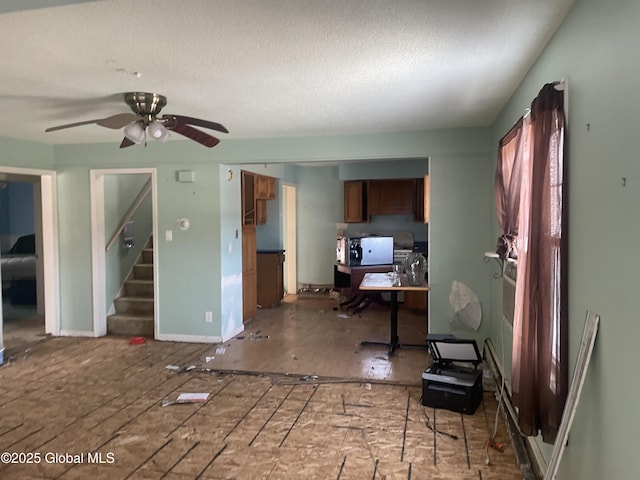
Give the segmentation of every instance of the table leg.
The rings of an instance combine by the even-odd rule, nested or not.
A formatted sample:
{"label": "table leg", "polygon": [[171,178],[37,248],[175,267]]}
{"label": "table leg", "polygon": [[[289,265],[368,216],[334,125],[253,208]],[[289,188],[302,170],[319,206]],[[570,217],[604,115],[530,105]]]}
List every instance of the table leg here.
{"label": "table leg", "polygon": [[398,327],[398,306],[397,291],[394,290],[390,292],[391,307],[391,311],[390,326],[391,328],[390,337],[389,354],[393,353],[399,346]]}
{"label": "table leg", "polygon": [[401,347],[427,349],[427,344],[399,344],[398,325],[398,294],[397,290],[390,290],[390,306],[391,310],[390,317],[390,343],[366,341],[361,342],[361,346],[382,345],[388,347],[389,355],[393,354],[395,350]]}

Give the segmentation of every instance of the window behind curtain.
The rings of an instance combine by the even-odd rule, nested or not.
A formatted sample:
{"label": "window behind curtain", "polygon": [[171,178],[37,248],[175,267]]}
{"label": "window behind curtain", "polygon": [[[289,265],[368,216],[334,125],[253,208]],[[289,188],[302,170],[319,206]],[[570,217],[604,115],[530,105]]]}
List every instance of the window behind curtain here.
{"label": "window behind curtain", "polygon": [[530,122],[521,117],[508,133],[500,140],[498,152],[498,160],[495,181],[495,199],[498,222],[503,234],[498,238],[496,252],[502,259],[513,258],[517,257],[516,243],[518,232],[522,167],[527,161],[529,150]]}
{"label": "window behind curtain", "polygon": [[500,142],[496,175],[496,208],[503,232],[502,243],[512,242],[506,250],[508,256],[513,249],[513,240],[516,239],[518,264],[513,331],[512,382],[513,401],[518,410],[518,421],[521,432],[527,435],[542,435],[544,442],[553,443],[559,427],[568,389],[567,330],[567,286],[566,216],[564,167],[565,159],[564,145],[565,123],[563,100],[563,92],[556,89],[554,84],[546,84],[532,103],[530,114],[521,118]]}

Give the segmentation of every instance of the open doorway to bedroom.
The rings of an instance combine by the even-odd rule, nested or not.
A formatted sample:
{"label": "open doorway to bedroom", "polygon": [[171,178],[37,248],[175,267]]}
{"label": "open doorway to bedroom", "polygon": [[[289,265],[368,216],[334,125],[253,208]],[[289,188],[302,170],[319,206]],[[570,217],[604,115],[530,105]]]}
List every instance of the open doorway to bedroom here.
{"label": "open doorway to bedroom", "polygon": [[[30,343],[45,335],[44,316],[38,310],[38,291],[41,286],[37,273],[36,236],[34,193],[37,189],[36,177],[28,177],[16,182],[13,178],[0,182],[0,229],[2,292],[2,312],[5,334],[13,340],[9,343]],[[40,237],[37,243],[41,243]]]}
{"label": "open doorway to bedroom", "polygon": [[59,335],[57,265],[55,215],[56,209],[55,172],[8,167],[0,167],[0,239],[2,268],[0,274],[2,280],[0,320],[0,349],[5,349],[1,359],[5,361],[43,339],[49,334]]}

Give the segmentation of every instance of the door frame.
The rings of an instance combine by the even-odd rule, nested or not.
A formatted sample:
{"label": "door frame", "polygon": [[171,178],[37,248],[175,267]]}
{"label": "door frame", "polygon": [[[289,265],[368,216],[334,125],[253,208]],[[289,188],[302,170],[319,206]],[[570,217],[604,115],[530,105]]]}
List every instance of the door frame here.
{"label": "door frame", "polygon": [[[120,168],[118,169],[90,169],[91,224],[92,236],[92,283],[93,313],[93,333],[96,338],[107,334],[106,281],[106,254],[105,250],[106,240],[104,206],[104,175],[133,174],[151,174],[152,222],[152,233],[154,256],[154,265],[158,265],[157,232],[157,168]],[[158,268],[153,268],[154,285],[154,338],[158,338],[159,332],[158,287]]]}
{"label": "door frame", "polygon": [[289,294],[297,294],[297,209],[296,199],[297,191],[296,186],[291,184],[283,183],[281,189],[282,193],[283,225],[283,234],[285,254],[285,264],[284,273],[285,291]]}
{"label": "door frame", "polygon": [[[42,272],[43,309],[45,318],[45,333],[54,336],[60,336],[60,302],[58,233],[57,172],[52,170],[36,169],[4,166],[0,166],[0,173],[12,175],[19,175],[39,177],[39,194],[34,196],[39,199],[39,205],[33,205],[37,213],[33,216],[40,223],[34,227],[41,230],[42,260],[41,264]],[[0,308],[0,345],[3,345],[3,323],[2,312]]]}

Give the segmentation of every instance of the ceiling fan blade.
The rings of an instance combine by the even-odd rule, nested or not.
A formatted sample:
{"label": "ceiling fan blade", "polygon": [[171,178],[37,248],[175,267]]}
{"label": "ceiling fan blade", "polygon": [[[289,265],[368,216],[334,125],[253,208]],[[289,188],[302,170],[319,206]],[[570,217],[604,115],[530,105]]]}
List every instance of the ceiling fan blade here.
{"label": "ceiling fan blade", "polygon": [[135,145],[135,143],[126,137],[124,137],[121,143],[119,148],[124,148],[129,147]]}
{"label": "ceiling fan blade", "polygon": [[210,148],[216,146],[220,141],[219,139],[199,130],[192,127],[186,124],[178,123],[170,127],[166,126],[169,130],[174,131],[199,143],[205,146]]}
{"label": "ceiling fan blade", "polygon": [[96,124],[108,128],[115,129],[119,129],[136,120],[138,116],[132,113],[121,113],[106,118],[84,121],[51,127],[46,129],[45,132],[50,132],[73,127],[91,124]]}
{"label": "ceiling fan blade", "polygon": [[96,121],[96,125],[97,124],[104,127],[114,129],[118,129],[122,128],[128,124],[139,119],[139,117],[132,113],[121,113]]}
{"label": "ceiling fan blade", "polygon": [[206,128],[225,133],[229,133],[227,129],[222,125],[218,123],[196,118],[192,117],[177,115],[170,114],[162,115],[162,120],[171,122],[171,120],[175,121],[178,124],[186,124],[198,126]]}

